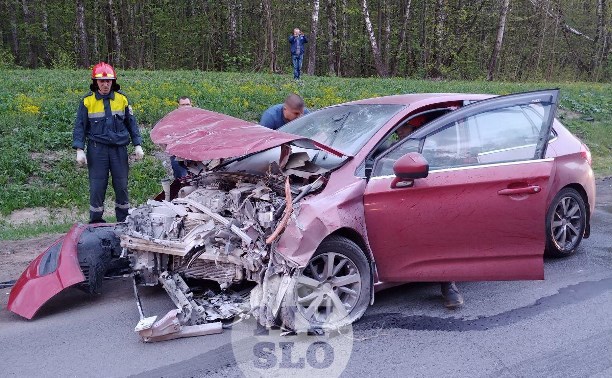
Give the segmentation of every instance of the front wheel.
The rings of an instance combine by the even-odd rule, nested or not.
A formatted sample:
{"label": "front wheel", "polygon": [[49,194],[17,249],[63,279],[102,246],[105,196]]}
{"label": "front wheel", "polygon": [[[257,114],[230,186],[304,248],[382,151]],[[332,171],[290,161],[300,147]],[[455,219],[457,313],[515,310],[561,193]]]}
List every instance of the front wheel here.
{"label": "front wheel", "polygon": [[584,201],[582,197],[575,189],[569,188],[565,188],[558,193],[553,200],[547,212],[546,225],[546,246],[545,255],[552,257],[565,257],[573,254],[580,243],[583,237],[586,225],[586,210]]}
{"label": "front wheel", "polygon": [[371,287],[371,270],[368,261],[360,247],[350,240],[343,237],[334,236],[323,241],[304,269],[300,271],[293,277],[282,304],[280,315],[284,327],[299,332],[315,329],[322,329],[326,330],[335,329],[352,323],[360,318],[366,310],[369,303]]}

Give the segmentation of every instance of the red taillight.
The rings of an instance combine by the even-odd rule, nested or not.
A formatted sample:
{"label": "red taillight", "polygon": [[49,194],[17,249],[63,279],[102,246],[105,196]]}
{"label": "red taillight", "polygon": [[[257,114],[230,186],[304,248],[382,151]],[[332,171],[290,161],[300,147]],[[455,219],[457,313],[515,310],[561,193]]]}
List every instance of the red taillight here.
{"label": "red taillight", "polygon": [[591,153],[588,147],[583,143],[582,144],[581,153],[581,157],[582,157],[586,160],[589,165],[592,165],[592,158]]}

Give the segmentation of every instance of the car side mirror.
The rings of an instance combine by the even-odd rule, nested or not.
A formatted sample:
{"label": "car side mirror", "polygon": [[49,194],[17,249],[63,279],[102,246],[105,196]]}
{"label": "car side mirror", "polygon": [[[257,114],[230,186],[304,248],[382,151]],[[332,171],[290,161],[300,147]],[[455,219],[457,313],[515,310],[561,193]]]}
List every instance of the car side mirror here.
{"label": "car side mirror", "polygon": [[426,159],[421,154],[414,152],[410,152],[403,156],[394,163],[393,168],[394,173],[396,176],[392,183],[392,188],[409,187],[413,185],[414,179],[425,178],[428,176],[429,170],[429,165]]}

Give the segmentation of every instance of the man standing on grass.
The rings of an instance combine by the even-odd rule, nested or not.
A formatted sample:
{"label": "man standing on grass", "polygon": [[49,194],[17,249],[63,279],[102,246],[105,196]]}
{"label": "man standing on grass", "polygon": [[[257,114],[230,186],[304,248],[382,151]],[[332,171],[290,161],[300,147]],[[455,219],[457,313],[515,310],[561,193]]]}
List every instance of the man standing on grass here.
{"label": "man standing on grass", "polygon": [[270,129],[276,130],[277,129],[286,123],[291,121],[309,112],[307,108],[305,108],[304,100],[297,94],[291,94],[285,99],[284,103],[271,106],[261,115],[260,125],[264,126]]}
{"label": "man standing on grass", "polygon": [[294,72],[294,80],[300,80],[301,69],[303,61],[304,49],[304,44],[308,43],[307,37],[303,34],[299,28],[295,28],[292,35],[289,36],[288,40],[290,44],[290,49],[291,53]]}
{"label": "man standing on grass", "polygon": [[145,156],[141,146],[142,140],[133,112],[126,96],[119,91],[120,87],[116,82],[116,73],[112,66],[102,61],[93,67],[92,76],[91,92],[80,101],[73,132],[73,147],[76,151],[76,160],[79,165],[88,165],[90,200],[90,223],[103,223],[104,201],[108,182],[109,170],[112,177],[112,183],[115,195],[115,213],[118,222],[124,222],[127,216],[129,207],[128,184],[128,161],[127,146],[131,141],[135,147],[135,159],[140,160]]}

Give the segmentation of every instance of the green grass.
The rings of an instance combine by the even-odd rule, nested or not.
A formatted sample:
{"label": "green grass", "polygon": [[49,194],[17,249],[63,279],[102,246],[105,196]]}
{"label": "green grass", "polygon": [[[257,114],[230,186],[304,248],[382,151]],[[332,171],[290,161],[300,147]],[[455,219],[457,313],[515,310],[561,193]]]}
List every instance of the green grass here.
{"label": "green grass", "polygon": [[[305,98],[308,107],[315,109],[351,100],[393,94],[417,92],[467,92],[500,94],[556,87],[561,89],[560,107],[570,112],[562,121],[591,148],[594,159],[594,168],[598,177],[612,175],[612,85],[588,83],[512,83],[469,81],[437,81],[365,78],[304,77],[304,84],[296,84],[289,75],[275,75],[251,73],[228,73],[189,71],[120,71],[118,81],[132,102],[137,119],[142,126],[146,159],[131,165],[129,190],[132,204],[141,203],[159,191],[159,181],[165,174],[164,167],[151,154],[155,148],[148,136],[150,127],[168,112],[174,109],[179,95],[189,95],[197,106],[255,122],[269,105],[281,102],[289,92],[297,92]],[[83,70],[0,70],[3,79],[0,83],[0,207],[0,214],[5,216],[17,209],[33,207],[68,208],[75,206],[85,212],[88,207],[87,169],[76,168],[71,147],[72,129],[78,101],[88,90],[90,72]],[[0,222],[0,239],[5,237],[6,222]]]}
{"label": "green grass", "polygon": [[32,238],[43,234],[62,233],[66,233],[74,223],[60,222],[58,223],[39,223],[25,224],[17,226],[6,226],[0,227],[0,240],[18,240]]}

